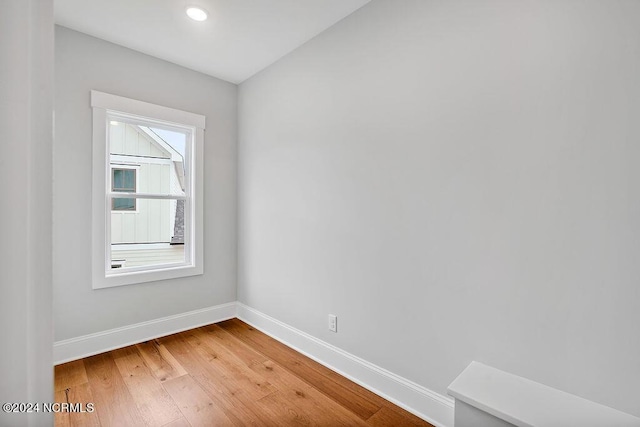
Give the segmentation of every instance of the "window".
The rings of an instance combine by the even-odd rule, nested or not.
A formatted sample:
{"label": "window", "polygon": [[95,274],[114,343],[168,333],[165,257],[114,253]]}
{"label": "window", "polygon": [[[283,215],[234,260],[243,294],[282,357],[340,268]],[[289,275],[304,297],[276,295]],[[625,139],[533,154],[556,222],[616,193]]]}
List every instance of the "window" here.
{"label": "window", "polygon": [[104,93],[91,91],[91,100],[93,111],[93,289],[102,288],[202,274],[202,157],[205,117],[196,114]]}
{"label": "window", "polygon": [[[131,168],[131,169],[118,168],[112,167],[112,192],[122,192],[135,193],[137,188],[136,183],[136,169]],[[120,198],[112,198],[112,210],[117,211],[136,211],[136,199]]]}

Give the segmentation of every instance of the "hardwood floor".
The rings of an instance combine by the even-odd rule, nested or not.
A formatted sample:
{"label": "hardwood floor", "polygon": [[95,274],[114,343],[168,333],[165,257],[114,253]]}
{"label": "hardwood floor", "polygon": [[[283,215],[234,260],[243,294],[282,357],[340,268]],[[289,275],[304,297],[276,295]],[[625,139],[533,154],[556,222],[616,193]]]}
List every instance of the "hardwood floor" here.
{"label": "hardwood floor", "polygon": [[55,372],[56,402],[94,403],[95,412],[56,413],[56,426],[192,426],[370,426],[432,426],[426,422],[236,319],[195,329],[57,366]]}

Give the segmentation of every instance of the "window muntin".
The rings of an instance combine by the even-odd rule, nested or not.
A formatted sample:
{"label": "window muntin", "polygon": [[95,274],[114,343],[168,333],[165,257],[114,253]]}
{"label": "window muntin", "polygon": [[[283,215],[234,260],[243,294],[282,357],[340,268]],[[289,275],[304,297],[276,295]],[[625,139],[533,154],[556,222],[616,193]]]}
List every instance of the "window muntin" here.
{"label": "window muntin", "polygon": [[92,104],[94,111],[94,232],[93,288],[100,288],[202,274],[202,160],[204,129],[204,116],[103,93],[92,90]]}

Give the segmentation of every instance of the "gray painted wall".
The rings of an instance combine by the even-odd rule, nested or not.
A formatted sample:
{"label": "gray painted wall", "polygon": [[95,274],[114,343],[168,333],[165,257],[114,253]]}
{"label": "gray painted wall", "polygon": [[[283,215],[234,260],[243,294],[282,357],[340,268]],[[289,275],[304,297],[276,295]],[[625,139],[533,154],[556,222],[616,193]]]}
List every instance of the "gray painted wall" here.
{"label": "gray painted wall", "polygon": [[[239,87],[239,301],[440,393],[472,359],[640,416],[640,409],[640,94],[640,1],[481,1],[375,0]],[[338,314],[339,333],[327,331],[327,313]]]}
{"label": "gray painted wall", "polygon": [[[56,341],[233,301],[236,297],[236,172],[237,86],[113,44],[61,27],[56,27],[55,92],[54,200],[53,252],[54,313]],[[207,122],[205,137],[204,238],[204,275],[181,279],[96,290],[91,289],[91,237],[92,123],[89,93],[92,89],[205,115]]]}
{"label": "gray painted wall", "polygon": [[[0,181],[3,185],[0,213],[1,235],[0,244],[0,340],[2,347],[0,354],[0,402],[51,402],[53,398],[51,273],[52,269],[51,236],[52,165],[51,158],[53,134],[53,56],[54,52],[53,5],[52,0],[7,0],[0,2],[0,145],[2,152],[0,159]],[[46,426],[53,424],[53,414],[42,413],[20,414],[0,412],[0,426]]]}

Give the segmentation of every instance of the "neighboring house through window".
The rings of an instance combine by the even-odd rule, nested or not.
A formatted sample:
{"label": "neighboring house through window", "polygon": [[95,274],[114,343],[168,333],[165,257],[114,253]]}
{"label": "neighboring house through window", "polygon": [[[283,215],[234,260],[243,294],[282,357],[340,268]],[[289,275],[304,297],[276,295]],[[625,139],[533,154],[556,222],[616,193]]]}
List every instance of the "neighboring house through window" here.
{"label": "neighboring house through window", "polygon": [[94,119],[93,204],[93,288],[101,288],[202,274],[202,155],[205,118],[200,115],[95,91],[91,95]]}

